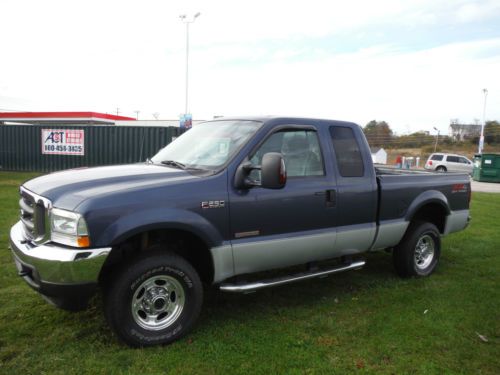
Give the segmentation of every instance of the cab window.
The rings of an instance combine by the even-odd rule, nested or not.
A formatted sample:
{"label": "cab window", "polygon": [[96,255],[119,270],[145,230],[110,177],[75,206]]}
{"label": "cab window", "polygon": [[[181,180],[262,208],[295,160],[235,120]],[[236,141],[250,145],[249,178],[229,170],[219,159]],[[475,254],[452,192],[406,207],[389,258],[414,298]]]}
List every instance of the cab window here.
{"label": "cab window", "polygon": [[359,145],[355,137],[353,130],[348,127],[334,126],[330,128],[331,138],[335,154],[340,175],[343,177],[360,177],[364,176],[364,165]]}
{"label": "cab window", "polygon": [[[324,176],[323,159],[316,130],[285,130],[274,133],[270,136],[251,157],[250,162],[254,165],[260,165],[264,154],[271,152],[281,153],[284,159],[288,178],[300,177]],[[260,171],[254,169],[250,174],[250,178],[256,181],[260,181]]]}

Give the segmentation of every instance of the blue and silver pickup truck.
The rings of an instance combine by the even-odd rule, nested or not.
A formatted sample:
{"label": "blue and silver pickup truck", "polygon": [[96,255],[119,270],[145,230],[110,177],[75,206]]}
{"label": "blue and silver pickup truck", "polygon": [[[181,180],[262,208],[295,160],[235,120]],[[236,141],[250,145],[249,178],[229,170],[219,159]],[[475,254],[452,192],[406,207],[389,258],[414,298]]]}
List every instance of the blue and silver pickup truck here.
{"label": "blue and silver pickup truck", "polygon": [[360,127],[354,123],[319,119],[277,117],[221,118],[196,125],[144,163],[63,171],[32,179],[20,187],[20,220],[10,230],[10,243],[19,275],[48,301],[61,308],[72,310],[85,308],[89,299],[98,289],[102,290],[106,318],[117,336],[133,347],[169,343],[186,334],[196,321],[202,305],[204,284],[229,292],[252,292],[259,289],[362,267],[364,263],[359,254],[385,249],[392,250],[395,270],[402,277],[427,276],[435,270],[440,256],[442,236],[464,229],[469,222],[470,180],[467,174],[445,174],[374,168],[368,145]]}

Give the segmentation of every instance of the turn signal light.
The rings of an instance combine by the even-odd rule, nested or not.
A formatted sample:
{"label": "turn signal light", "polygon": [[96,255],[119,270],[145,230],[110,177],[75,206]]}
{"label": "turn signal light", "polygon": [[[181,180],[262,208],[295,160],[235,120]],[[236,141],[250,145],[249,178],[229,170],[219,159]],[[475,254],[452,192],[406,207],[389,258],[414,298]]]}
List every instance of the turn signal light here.
{"label": "turn signal light", "polygon": [[279,177],[279,182],[282,186],[283,185],[286,183],[287,179],[287,173],[285,163],[283,159],[282,159],[280,164]]}
{"label": "turn signal light", "polygon": [[79,247],[89,247],[90,245],[90,240],[88,236],[79,236],[77,239],[77,243]]}

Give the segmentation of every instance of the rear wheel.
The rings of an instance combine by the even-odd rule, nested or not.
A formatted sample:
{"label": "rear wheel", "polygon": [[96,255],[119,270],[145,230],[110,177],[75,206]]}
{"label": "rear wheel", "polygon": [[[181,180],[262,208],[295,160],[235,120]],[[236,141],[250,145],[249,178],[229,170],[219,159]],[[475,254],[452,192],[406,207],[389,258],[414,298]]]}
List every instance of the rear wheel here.
{"label": "rear wheel", "polygon": [[399,276],[403,277],[420,276],[428,276],[433,272],[437,265],[439,260],[441,248],[440,235],[439,231],[435,225],[431,223],[419,221],[411,223],[405,235],[398,246],[396,246],[393,253],[393,257],[395,269]]}
{"label": "rear wheel", "polygon": [[149,254],[145,253],[139,257],[135,258],[121,269],[110,284],[106,293],[105,304],[105,313],[110,326],[119,337],[130,346],[149,346],[159,344],[168,344],[180,338],[189,331],[197,319],[201,308],[203,296],[203,289],[199,276],[192,266],[183,258],[173,253],[153,251]]}
{"label": "rear wheel", "polygon": [[447,171],[447,168],[443,166],[438,166],[436,169],[437,172],[441,172],[442,173]]}

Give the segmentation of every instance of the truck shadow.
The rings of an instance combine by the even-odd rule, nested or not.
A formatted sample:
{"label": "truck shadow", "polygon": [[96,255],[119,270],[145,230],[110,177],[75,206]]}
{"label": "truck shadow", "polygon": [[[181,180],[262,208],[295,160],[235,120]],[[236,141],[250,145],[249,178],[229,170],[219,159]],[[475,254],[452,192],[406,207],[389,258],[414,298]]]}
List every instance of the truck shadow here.
{"label": "truck shadow", "polygon": [[[204,303],[199,321],[196,325],[192,334],[203,333],[216,327],[234,327],[234,324],[244,324],[251,320],[258,319],[269,320],[281,316],[286,320],[290,315],[290,309],[298,309],[304,313],[304,308],[312,312],[324,304],[342,303],[353,298],[358,294],[373,289],[394,285],[400,280],[394,272],[392,264],[392,256],[384,252],[365,254],[366,266],[360,270],[344,272],[320,279],[313,279],[262,290],[251,294],[243,294],[222,292],[214,288],[206,288]],[[62,312],[54,315],[54,323],[65,326],[68,331],[75,332],[73,336],[79,339],[96,340],[108,344],[117,344],[122,345],[112,333],[102,315],[102,296],[98,295],[92,301],[88,310],[76,314]]]}
{"label": "truck shadow", "polygon": [[272,314],[285,308],[307,306],[314,310],[316,305],[329,301],[351,299],[356,293],[391,284],[399,280],[393,269],[391,253],[380,252],[365,255],[366,265],[361,270],[349,271],[332,275],[326,278],[317,278],[261,290],[250,294],[229,293],[220,291],[214,288],[206,288],[204,305],[198,327],[203,327],[203,324],[224,324],[224,320],[233,317],[239,319],[261,317]]}

